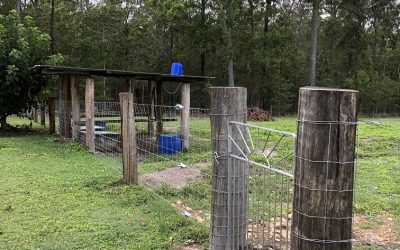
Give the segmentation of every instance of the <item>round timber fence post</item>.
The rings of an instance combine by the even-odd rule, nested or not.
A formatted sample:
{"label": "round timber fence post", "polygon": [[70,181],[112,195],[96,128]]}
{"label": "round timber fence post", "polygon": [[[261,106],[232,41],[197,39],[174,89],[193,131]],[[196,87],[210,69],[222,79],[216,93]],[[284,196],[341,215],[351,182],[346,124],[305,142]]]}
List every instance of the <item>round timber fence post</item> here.
{"label": "round timber fence post", "polygon": [[211,223],[209,249],[213,250],[238,249],[238,246],[245,246],[246,234],[246,225],[247,193],[248,187],[247,183],[248,171],[246,163],[234,164],[229,164],[228,134],[235,140],[239,137],[239,132],[233,133],[229,128],[229,122],[233,121],[245,123],[247,112],[247,92],[246,88],[238,87],[210,87],[211,104],[210,108],[212,143],[213,158],[212,179]]}
{"label": "round timber fence post", "polygon": [[94,109],[94,79],[92,78],[86,78],[85,95],[85,121],[86,129],[85,140],[87,149],[92,153],[95,153],[95,127],[94,123],[95,119]]}
{"label": "round timber fence post", "polygon": [[294,189],[291,249],[301,250],[334,249],[351,249],[352,232],[354,167],[356,138],[356,126],[357,122],[356,109],[358,92],[353,90],[310,87],[302,87],[299,94],[298,120],[295,170],[294,179]]}
{"label": "round timber fence post", "polygon": [[183,108],[181,111],[181,127],[182,145],[184,150],[189,150],[189,139],[190,133],[189,135],[190,119],[190,84],[182,84],[181,95],[181,102],[183,106]]}
{"label": "round timber fence post", "polygon": [[134,98],[133,93],[119,93],[120,99],[121,121],[122,148],[123,175],[123,179],[124,183],[129,185],[134,184],[138,184],[137,156],[136,141],[136,131],[134,109]]}

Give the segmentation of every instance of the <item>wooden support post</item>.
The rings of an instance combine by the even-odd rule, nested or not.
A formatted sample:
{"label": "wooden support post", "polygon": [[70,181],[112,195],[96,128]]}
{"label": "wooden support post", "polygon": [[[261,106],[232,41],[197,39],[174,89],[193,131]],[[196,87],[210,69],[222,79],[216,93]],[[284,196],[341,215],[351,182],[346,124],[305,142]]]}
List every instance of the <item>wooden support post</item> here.
{"label": "wooden support post", "polygon": [[62,129],[60,135],[64,137],[65,138],[70,138],[72,137],[71,116],[71,90],[69,76],[62,76],[62,95],[61,106],[62,116],[61,125],[60,123]]}
{"label": "wooden support post", "polygon": [[129,185],[134,184],[138,184],[138,177],[136,151],[136,132],[134,110],[134,99],[132,93],[120,93],[121,124],[122,146],[123,170],[123,179],[124,183]]}
{"label": "wooden support post", "polygon": [[58,80],[59,86],[58,100],[57,107],[56,107],[58,111],[59,135],[62,136],[63,134],[63,112],[62,108],[63,98],[63,78],[66,77],[61,75]]}
{"label": "wooden support post", "polygon": [[163,133],[163,111],[162,107],[163,103],[163,91],[162,93],[163,87],[163,82],[161,81],[157,81],[156,84],[156,106],[156,119],[157,121],[156,134],[159,135]]}
{"label": "wooden support post", "polygon": [[38,113],[37,108],[32,108],[34,122],[38,122]]}
{"label": "wooden support post", "polygon": [[80,105],[78,88],[78,84],[75,76],[71,76],[70,80],[71,84],[71,88],[72,112],[72,128],[72,136],[74,140],[79,140],[80,132],[81,121],[80,116]]}
{"label": "wooden support post", "polygon": [[50,134],[54,134],[55,132],[55,97],[49,97],[48,102],[49,121],[49,132]]}
{"label": "wooden support post", "polygon": [[190,122],[190,84],[182,84],[181,95],[181,102],[183,106],[183,108],[181,111],[181,130],[182,142],[183,150],[188,150],[189,148],[189,138],[190,134],[189,130]]}
{"label": "wooden support post", "polygon": [[46,126],[45,125],[46,117],[45,119],[46,114],[45,109],[45,105],[42,103],[40,106],[40,122],[42,126]]}
{"label": "wooden support post", "polygon": [[[228,171],[229,167],[228,150],[228,129],[230,121],[246,122],[247,102],[247,92],[246,88],[238,87],[226,88],[228,87],[210,87],[211,104],[210,102],[211,114],[212,150],[214,155],[212,175],[212,192],[211,225],[209,249],[213,250],[238,249],[234,246],[245,245],[246,226],[241,227],[237,225],[245,225],[246,221],[247,198],[248,182],[248,172],[247,163],[243,162],[241,166],[236,166],[235,171]],[[236,195],[233,189],[228,189],[229,178],[236,182]],[[233,138],[240,138],[238,131],[232,134]],[[236,209],[234,213],[227,214],[232,208]],[[234,221],[236,227],[229,222]],[[240,209],[237,202],[241,203]],[[229,200],[229,196],[234,198]]]}
{"label": "wooden support post", "polygon": [[94,79],[92,78],[87,78],[86,81],[85,103],[85,109],[86,141],[86,146],[89,152],[94,153],[95,151],[95,139],[94,118]]}
{"label": "wooden support post", "polygon": [[354,168],[356,137],[356,107],[358,92],[353,90],[310,87],[300,88],[299,101],[296,158],[294,181],[294,190],[291,249],[303,250],[332,249],[351,249],[352,232]]}
{"label": "wooden support post", "polygon": [[154,117],[154,98],[155,86],[155,82],[153,81],[148,81],[148,131],[150,136],[153,136],[154,132],[154,128],[153,121],[152,121]]}

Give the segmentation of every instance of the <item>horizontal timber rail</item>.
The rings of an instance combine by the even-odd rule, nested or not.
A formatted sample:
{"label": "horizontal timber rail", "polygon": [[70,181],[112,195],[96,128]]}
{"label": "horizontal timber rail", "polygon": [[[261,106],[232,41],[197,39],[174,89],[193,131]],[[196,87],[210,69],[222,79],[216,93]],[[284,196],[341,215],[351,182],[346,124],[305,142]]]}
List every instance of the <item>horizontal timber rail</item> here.
{"label": "horizontal timber rail", "polygon": [[38,74],[47,75],[68,75],[83,76],[88,77],[97,76],[119,78],[124,78],[140,80],[152,80],[156,82],[170,82],[193,83],[204,83],[209,80],[214,80],[215,77],[196,76],[184,75],[180,76],[176,75],[164,74],[153,73],[139,72],[125,71],[121,70],[99,69],[88,68],[72,67],[57,66],[45,65],[35,65],[32,69],[34,73]]}

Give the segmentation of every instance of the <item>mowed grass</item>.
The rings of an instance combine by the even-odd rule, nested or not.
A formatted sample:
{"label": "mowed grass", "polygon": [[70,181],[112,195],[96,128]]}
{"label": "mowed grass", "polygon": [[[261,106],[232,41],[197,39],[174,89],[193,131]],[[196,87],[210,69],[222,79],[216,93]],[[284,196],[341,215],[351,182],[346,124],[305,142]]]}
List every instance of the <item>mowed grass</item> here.
{"label": "mowed grass", "polygon": [[[180,214],[165,201],[142,186],[128,186],[121,184],[121,173],[110,168],[101,158],[87,153],[81,146],[73,143],[60,143],[56,137],[43,134],[7,137],[0,138],[0,249],[170,249],[184,242],[203,242],[208,236],[206,228]],[[11,118],[10,123],[30,124],[22,120]]]}
{"label": "mowed grass", "polygon": [[[172,208],[168,202],[143,187],[130,187],[120,184],[121,174],[99,157],[86,153],[79,145],[71,143],[59,143],[54,136],[41,135],[0,138],[0,205],[4,206],[0,213],[0,249],[72,249],[76,248],[133,249],[171,249],[184,242],[206,242],[208,237],[207,223],[199,224],[182,216]],[[394,217],[396,233],[399,237],[400,205],[400,148],[400,119],[378,119],[389,125],[375,124],[363,124],[358,127],[358,157],[356,183],[355,213],[375,218],[382,216]],[[175,190],[165,185],[155,192],[171,202],[179,200],[195,209],[203,211],[207,215],[211,197],[210,178],[204,178],[193,183],[181,190]],[[253,124],[289,132],[296,132],[296,121],[294,117],[283,117],[271,122],[249,122]],[[210,151],[193,149],[183,155],[182,161],[192,163],[210,159]],[[169,166],[158,159],[149,158],[140,165],[140,174],[161,170]],[[201,138],[210,138],[209,123],[205,118],[197,121],[192,121],[191,130]],[[13,118],[12,123],[26,124],[26,121]],[[203,172],[210,176],[210,169],[206,168]],[[33,128],[41,127],[34,123]]]}

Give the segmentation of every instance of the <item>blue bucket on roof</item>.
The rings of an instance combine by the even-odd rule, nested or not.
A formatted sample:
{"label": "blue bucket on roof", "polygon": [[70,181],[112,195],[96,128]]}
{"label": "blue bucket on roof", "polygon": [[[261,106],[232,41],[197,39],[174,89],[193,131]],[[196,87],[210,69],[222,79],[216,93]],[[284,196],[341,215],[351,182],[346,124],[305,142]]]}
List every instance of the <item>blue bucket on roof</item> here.
{"label": "blue bucket on roof", "polygon": [[158,152],[161,154],[175,154],[181,151],[182,147],[181,146],[181,139],[180,135],[174,134],[160,134],[158,138]]}
{"label": "blue bucket on roof", "polygon": [[172,63],[171,68],[171,75],[174,75],[181,76],[183,72],[183,67],[181,63]]}

